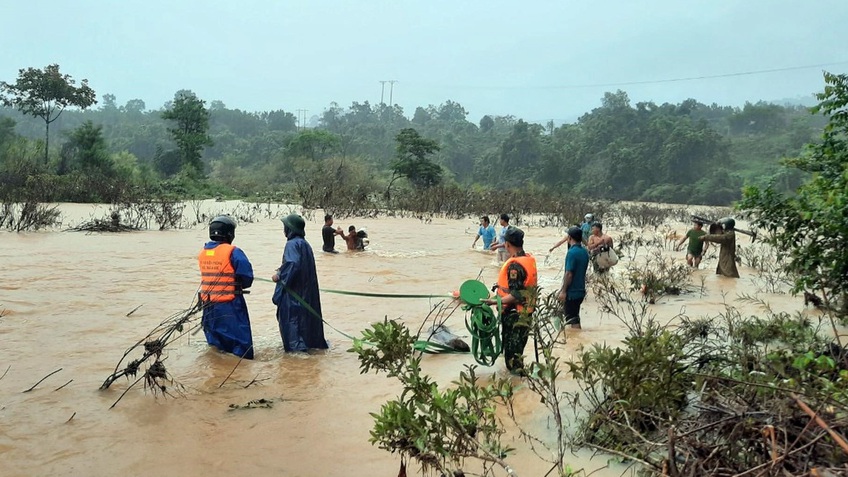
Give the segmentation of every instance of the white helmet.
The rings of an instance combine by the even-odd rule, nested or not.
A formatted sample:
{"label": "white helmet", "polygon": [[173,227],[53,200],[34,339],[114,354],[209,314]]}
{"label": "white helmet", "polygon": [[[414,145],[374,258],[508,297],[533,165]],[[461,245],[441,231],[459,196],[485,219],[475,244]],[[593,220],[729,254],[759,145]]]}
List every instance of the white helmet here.
{"label": "white helmet", "polygon": [[584,220],[588,222],[594,220],[594,216],[592,213],[588,213],[584,216]]}

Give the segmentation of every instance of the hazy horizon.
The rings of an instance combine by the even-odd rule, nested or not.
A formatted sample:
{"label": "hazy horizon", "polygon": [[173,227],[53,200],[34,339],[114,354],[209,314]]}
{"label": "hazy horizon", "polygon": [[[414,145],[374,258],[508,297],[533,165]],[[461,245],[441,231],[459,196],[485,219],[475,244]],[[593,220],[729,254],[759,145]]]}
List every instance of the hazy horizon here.
{"label": "hazy horizon", "polygon": [[[390,95],[409,117],[416,107],[452,100],[464,105],[472,122],[485,115],[511,115],[535,122],[568,122],[598,106],[605,91],[625,90],[633,101],[678,102],[691,97],[703,103],[738,106],[747,101],[801,99],[823,89],[822,70],[840,73],[848,72],[848,58],[841,32],[848,13],[848,1],[828,0],[807,4],[785,0],[733,2],[655,0],[650,8],[620,0],[597,5],[571,1],[535,1],[517,8],[510,2],[390,2],[386,0],[357,3],[336,0],[307,3],[206,1],[202,6],[172,5],[164,0],[112,2],[99,0],[78,4],[53,0],[5,5],[6,19],[0,37],[9,47],[0,52],[0,80],[14,82],[19,69],[58,63],[63,73],[88,81],[101,101],[104,94],[115,94],[118,104],[141,98],[149,109],[158,109],[180,89],[189,89],[208,102],[220,100],[229,108],[254,111],[306,109],[308,117],[318,115],[334,101],[345,108],[354,101],[380,103],[382,81],[397,80]],[[385,84],[384,99],[389,102],[390,84]]]}

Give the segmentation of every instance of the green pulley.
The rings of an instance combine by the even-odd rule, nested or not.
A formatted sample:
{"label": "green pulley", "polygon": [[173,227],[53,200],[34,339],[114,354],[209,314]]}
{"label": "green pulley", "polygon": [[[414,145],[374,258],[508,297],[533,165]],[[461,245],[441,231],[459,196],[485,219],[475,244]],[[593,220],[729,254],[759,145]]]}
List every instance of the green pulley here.
{"label": "green pulley", "polygon": [[489,298],[489,292],[487,288],[482,282],[475,280],[467,280],[460,286],[459,297],[464,304],[462,309],[470,312],[466,317],[465,321],[466,327],[472,337],[471,352],[478,363],[485,366],[492,366],[502,350],[500,327],[500,315],[502,310],[500,296],[497,296],[498,317],[489,306],[485,305],[482,301]]}

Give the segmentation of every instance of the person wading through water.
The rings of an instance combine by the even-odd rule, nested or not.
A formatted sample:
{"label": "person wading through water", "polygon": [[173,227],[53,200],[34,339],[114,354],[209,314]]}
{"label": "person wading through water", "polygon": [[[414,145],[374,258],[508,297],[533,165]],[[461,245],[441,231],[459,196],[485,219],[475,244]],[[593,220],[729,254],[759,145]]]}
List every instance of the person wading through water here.
{"label": "person wading through water", "polygon": [[735,221],[733,218],[728,217],[719,220],[718,223],[723,229],[715,234],[711,233],[700,237],[702,241],[720,244],[719,261],[716,269],[716,273],[731,278],[739,278],[739,275],[736,264],[736,252]]}
{"label": "person wading through water", "polygon": [[482,236],[483,240],[483,250],[489,250],[495,237],[496,233],[493,225],[490,224],[489,216],[482,216],[480,219],[480,226],[471,247],[475,248],[477,242]]}
{"label": "person wading through water", "polygon": [[675,250],[678,250],[687,239],[688,241],[686,260],[689,266],[697,269],[704,254],[708,250],[709,243],[702,242],[701,237],[707,234],[703,229],[703,222],[698,221],[694,221],[694,227],[687,232],[676,245]]}
{"label": "person wading through water", "polygon": [[287,240],[283,253],[282,264],[271,279],[277,283],[272,300],[277,307],[277,318],[282,341],[286,352],[304,352],[310,349],[325,349],[329,347],[324,335],[322,313],[314,255],[311,247],[305,239],[305,220],[295,213],[281,219],[284,225],[284,233]]}
{"label": "person wading through water", "polygon": [[335,248],[335,235],[343,235],[343,230],[339,227],[333,227],[334,221],[332,215],[328,214],[324,218],[324,225],[322,228],[322,234],[323,244],[322,249],[324,252],[337,254],[338,252]]}
{"label": "person wading through water", "polygon": [[[525,253],[523,248],[524,232],[520,229],[511,226],[506,232],[504,238],[504,248],[510,254],[500,270],[498,281],[494,288],[501,301],[503,309],[501,317],[503,350],[506,367],[513,375],[524,375],[523,355],[529,336],[533,314],[538,292],[538,283],[536,261],[534,257]],[[488,299],[483,302],[489,305],[497,305],[497,299]]]}
{"label": "person wading through water", "polygon": [[252,265],[243,251],[232,245],[235,235],[236,223],[231,217],[220,216],[213,219],[209,225],[209,240],[199,253],[198,259],[201,276],[201,284],[199,295],[203,308],[201,324],[207,343],[222,351],[253,360],[254,354],[248,309],[243,295],[245,289],[251,287],[254,279]]}
{"label": "person wading through water", "polygon": [[562,286],[557,296],[558,301],[564,303],[565,324],[569,325],[574,329],[581,329],[580,307],[586,295],[585,277],[590,259],[588,252],[582,243],[582,230],[577,227],[571,227],[568,231],[568,242],[569,246],[565,260],[563,281]]}
{"label": "person wading through water", "polygon": [[509,224],[510,219],[509,215],[504,213],[500,215],[499,223],[501,228],[496,242],[491,243],[490,250],[498,252],[497,253],[499,263],[502,263],[508,259],[509,255],[505,245],[505,234],[511,227]]}

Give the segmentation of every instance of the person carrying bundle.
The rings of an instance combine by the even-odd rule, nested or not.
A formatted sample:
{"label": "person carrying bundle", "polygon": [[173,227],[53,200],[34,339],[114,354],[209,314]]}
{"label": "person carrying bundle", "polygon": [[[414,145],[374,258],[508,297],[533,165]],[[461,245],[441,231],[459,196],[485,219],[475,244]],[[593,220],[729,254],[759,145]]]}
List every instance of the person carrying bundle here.
{"label": "person carrying bundle", "polygon": [[[720,244],[719,262],[716,269],[716,273],[731,278],[739,278],[739,275],[736,264],[736,248],[735,219],[729,217],[718,220],[716,224],[720,227],[715,228],[711,226],[711,233],[700,237],[703,242],[710,242]],[[714,229],[716,233],[713,233]]]}

